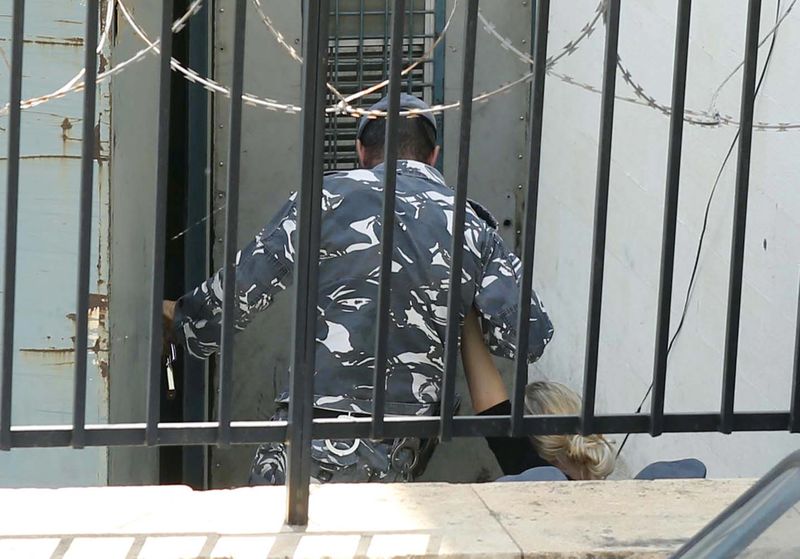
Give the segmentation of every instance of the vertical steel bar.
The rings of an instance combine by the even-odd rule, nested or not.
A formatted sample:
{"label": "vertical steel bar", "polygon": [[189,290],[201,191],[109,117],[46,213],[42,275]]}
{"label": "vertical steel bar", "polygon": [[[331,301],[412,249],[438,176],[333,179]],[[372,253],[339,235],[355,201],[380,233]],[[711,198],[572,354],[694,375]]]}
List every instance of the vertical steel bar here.
{"label": "vertical steel bar", "polygon": [[324,151],[325,102],[326,90],[325,80],[328,61],[328,34],[329,0],[304,0],[304,25],[303,108],[301,128],[301,187],[298,197],[296,272],[292,361],[290,380],[289,424],[287,429],[288,445],[287,491],[287,523],[291,525],[307,525],[310,473],[312,417],[313,379],[315,368],[318,283],[318,267]]}
{"label": "vertical steel bar", "polygon": [[445,366],[443,376],[440,431],[441,440],[446,441],[451,440],[455,398],[455,385],[456,369],[463,318],[461,293],[464,246],[464,228],[468,187],[474,81],[479,4],[479,0],[469,0],[466,13],[464,40],[465,40],[462,79],[461,113],[459,135],[459,154],[453,223],[447,319],[445,346]]}
{"label": "vertical steel bar", "polygon": [[73,448],[82,448],[85,440],[85,416],[88,338],[88,314],[91,248],[94,155],[96,138],[95,131],[97,55],[99,4],[98,0],[88,0],[86,4],[86,25],[84,45],[84,91],[81,162],[81,179],[79,223],[76,329],[75,340],[75,366],[72,444]]}
{"label": "vertical steel bar", "polygon": [[655,436],[662,434],[664,422],[663,417],[664,409],[673,280],[676,230],[681,164],[682,143],[689,42],[691,7],[691,0],[679,0],[673,69],[672,112],[670,119],[670,135],[668,156],[667,189],[664,209],[661,262],[661,270],[658,300],[658,312],[651,407],[650,435]]}
{"label": "vertical steel bar", "polygon": [[382,216],[381,255],[381,268],[379,282],[378,309],[373,382],[373,406],[371,433],[373,439],[383,438],[388,336],[388,329],[390,322],[389,312],[391,297],[391,286],[395,201],[396,174],[398,154],[398,129],[400,118],[400,97],[402,86],[401,80],[403,39],[403,27],[405,12],[405,0],[393,0],[389,79],[389,106],[385,131],[384,158],[384,200]]}
{"label": "vertical steel bar", "polygon": [[794,344],[794,379],[792,382],[792,399],[791,408],[789,414],[789,430],[793,433],[800,433],[800,290],[797,291],[797,323]]}
{"label": "vertical steel bar", "polygon": [[[433,66],[433,79],[432,104],[444,104],[445,51],[447,38],[445,36],[435,49],[432,62]],[[435,38],[438,38],[442,32],[446,21],[446,0],[434,0],[435,10]],[[439,137],[444,137],[444,119],[441,113],[437,113],[436,118]],[[440,144],[440,155],[435,167],[441,172],[443,168],[444,151],[445,146]]]}
{"label": "vertical steel bar", "polygon": [[620,0],[609,0],[606,9],[606,30],[601,110],[600,133],[592,257],[592,266],[590,274],[590,293],[586,348],[581,432],[585,435],[594,431],[594,417],[602,300],[606,232],[613,125],[618,38],[619,34]]}
{"label": "vertical steel bar", "polygon": [[150,350],[149,374],[147,384],[147,419],[145,442],[148,446],[158,443],[158,424],[160,413],[160,398],[162,363],[162,337],[163,333],[162,304],[164,292],[164,275],[167,185],[168,175],[171,73],[170,64],[173,40],[172,27],[173,2],[162,2],[160,49],[158,128],[156,177],[155,224],[153,243],[153,276],[151,297]]}
{"label": "vertical steel bar", "polygon": [[365,40],[365,0],[360,0],[359,21],[359,38],[358,43],[359,59],[357,63],[358,89],[360,91],[364,89],[364,64],[366,60],[366,54],[364,42]]}
{"label": "vertical steel bar", "polygon": [[[334,27],[335,31],[334,46],[334,62],[333,66],[334,76],[334,84],[337,89],[341,90],[339,79],[340,64],[339,60],[340,42],[341,31],[340,22],[340,11],[339,0],[335,0],[335,4],[334,8],[335,14],[335,23]],[[333,113],[332,117],[333,121],[333,134],[331,140],[333,147],[333,161],[330,169],[338,169],[338,154],[339,126],[338,113]]]}
{"label": "vertical steel bar", "polygon": [[[184,292],[201,283],[208,275],[208,265],[209,230],[204,217],[212,210],[209,201],[209,175],[205,172],[209,164],[209,132],[211,128],[208,91],[196,84],[191,84],[187,91],[188,114],[187,133],[187,178],[186,223],[189,228],[184,237]],[[208,397],[208,364],[199,360],[187,360],[182,361],[183,387],[183,420],[189,422],[207,421]],[[211,29],[211,10],[208,2],[204,2],[199,13],[189,20],[189,31],[188,65],[202,75],[207,75],[210,57],[209,40]],[[207,473],[208,446],[184,446],[182,451],[183,459],[183,482],[195,489],[207,488]],[[192,226],[200,222],[203,226]]]}
{"label": "vertical steel bar", "polygon": [[226,195],[225,243],[224,253],[223,304],[220,356],[219,387],[219,428],[218,445],[227,447],[230,443],[230,431],[232,392],[234,333],[234,311],[237,297],[236,286],[236,267],[240,168],[241,156],[242,101],[247,0],[236,0],[234,20],[232,83],[231,87],[230,130]]}
{"label": "vertical steel bar", "polygon": [[390,43],[389,38],[390,16],[390,0],[384,0],[384,36],[383,53],[382,76],[382,80],[388,79],[388,74],[389,70],[388,63],[389,57],[388,47]]}
{"label": "vertical steel bar", "polygon": [[7,133],[8,145],[5,242],[3,292],[3,317],[2,378],[0,378],[0,450],[9,450],[11,443],[11,421],[15,304],[17,236],[19,179],[21,111],[20,105],[21,99],[24,36],[24,0],[14,0],[13,8],[9,106],[10,110]]}
{"label": "vertical steel bar", "polygon": [[722,394],[720,418],[720,432],[731,433],[733,426],[733,420],[739,334],[741,298],[749,182],[753,116],[754,110],[761,4],[761,0],[749,0],[747,19],[740,116],[739,143],[737,163],[732,242],[728,298],[728,313],[726,331]]}
{"label": "vertical steel bar", "polygon": [[523,436],[524,390],[528,380],[528,368],[527,351],[530,326],[531,297],[535,247],[540,172],[545,84],[547,61],[546,63],[550,0],[538,0],[536,4],[534,33],[532,42],[533,78],[531,89],[529,162],[527,191],[525,204],[524,231],[522,253],[522,272],[519,299],[519,311],[517,327],[518,336],[512,404],[511,435],[517,437]]}
{"label": "vertical steel bar", "polygon": [[[416,0],[410,0],[408,3],[407,36],[408,43],[407,48],[408,56],[406,64],[411,64],[414,59],[413,47],[414,41],[414,31],[413,27],[414,19],[414,5]],[[413,95],[413,76],[414,72],[409,72],[406,79],[406,93]]]}
{"label": "vertical steel bar", "polygon": [[796,332],[794,362],[794,366],[793,383],[790,408],[790,421],[789,428],[790,432],[795,433],[800,432],[800,290],[798,290],[798,303]]}

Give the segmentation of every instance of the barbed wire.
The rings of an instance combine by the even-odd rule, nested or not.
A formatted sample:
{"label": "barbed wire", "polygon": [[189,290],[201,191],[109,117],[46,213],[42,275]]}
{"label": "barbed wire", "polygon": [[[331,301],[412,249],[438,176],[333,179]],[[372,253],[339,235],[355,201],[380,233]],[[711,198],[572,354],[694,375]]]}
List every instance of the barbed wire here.
{"label": "barbed wire", "polygon": [[[85,68],[83,68],[62,86],[50,94],[24,101],[30,103],[30,108],[47,101],[50,97],[55,98],[64,95],[82,79],[85,74]],[[101,54],[109,35],[114,14],[114,1],[108,3],[105,17],[103,18],[104,26],[103,30],[97,44],[96,53]],[[7,114],[10,109],[10,103],[6,103],[0,110],[0,115]],[[38,102],[35,101],[46,98],[46,100]]]}
{"label": "barbed wire", "polygon": [[[624,82],[630,87],[638,100],[640,105],[652,108],[660,112],[666,116],[670,116],[673,111],[669,105],[660,103],[652,96],[647,93],[642,85],[638,83],[634,80],[630,71],[623,64],[620,56],[618,54],[616,65]],[[720,115],[712,115],[705,113],[699,113],[691,109],[684,109],[684,121],[690,124],[701,126],[719,126],[721,123]]]}
{"label": "barbed wire", "polygon": [[[441,31],[428,49],[421,57],[401,71],[401,77],[405,77],[417,67],[421,64],[430,61],[434,55],[436,49],[444,38],[454,18],[458,5],[458,0],[453,0],[453,4],[449,15]],[[350,103],[374,92],[389,86],[389,80],[387,79],[370,87],[366,88],[359,92],[349,95],[346,99],[346,103]]]}
{"label": "barbed wire", "polygon": [[[204,87],[213,93],[218,93],[230,98],[230,90],[226,87],[213,79],[201,76],[194,70],[185,66],[178,60],[171,58],[171,68],[180,73],[187,79]],[[344,114],[356,117],[382,118],[387,116],[386,111],[379,111],[353,107],[342,94],[335,89],[332,85],[328,83],[328,87],[340,98],[339,102],[326,108],[326,112]],[[303,109],[296,105],[281,102],[245,92],[242,97],[244,103],[290,113],[298,113]],[[149,47],[143,50],[159,53],[158,40],[152,41],[138,24],[127,9],[123,0],[116,0],[120,12],[134,31]],[[528,73],[517,79],[506,83],[490,91],[482,92],[473,98],[473,102],[485,102],[497,95],[505,93],[514,87],[531,79],[532,74]],[[461,104],[460,101],[435,105],[423,110],[416,109],[400,111],[401,116],[412,118],[428,113],[433,114],[459,108]],[[281,39],[284,44],[288,45],[285,39]],[[270,19],[270,26],[275,28]],[[422,63],[422,58],[415,63]],[[276,29],[279,35],[284,36]]]}
{"label": "barbed wire", "polygon": [[[179,73],[186,79],[203,87],[209,91],[230,98],[230,89],[213,79],[202,76],[195,70],[184,65],[172,56],[170,63],[171,69]],[[242,99],[245,104],[293,114],[301,112],[302,107],[289,103],[285,103],[250,93],[243,93]],[[161,54],[158,48],[159,40],[151,40],[126,7],[124,0],[116,0],[120,12],[138,37],[148,45],[147,51]],[[340,99],[339,103],[325,109],[330,112],[357,112],[361,110],[352,107],[346,102],[344,96],[331,84],[327,84],[329,89]]]}
{"label": "barbed wire", "polygon": [[[709,109],[705,111],[686,109],[684,113],[684,120],[688,123],[703,126],[713,126],[724,125],[739,126],[740,122],[734,117],[728,114],[721,113],[714,109],[719,95],[724,87],[743,66],[745,61],[741,61],[727,76],[714,92]],[[653,96],[648,94],[643,86],[634,80],[631,72],[622,62],[621,57],[618,56],[617,65],[623,79],[633,91],[636,96],[646,105],[668,116],[672,114],[672,108],[667,104],[658,102]],[[755,130],[769,130],[784,131],[800,128],[800,123],[772,123],[757,121],[752,125]],[[775,34],[793,8],[797,0],[793,0],[784,12],[778,19],[770,30],[758,44],[758,48],[764,45],[769,38]]]}
{"label": "barbed wire", "polygon": [[[606,0],[600,0],[592,18],[584,25],[576,38],[567,42],[557,55],[548,58],[548,65],[552,68],[559,60],[576,52],[581,42],[593,33],[603,13]],[[495,89],[480,93],[473,98],[473,102],[486,102],[494,96],[506,93],[513,88],[529,81],[533,78],[533,72],[528,72],[519,78],[503,84]],[[411,117],[417,116],[427,113],[437,113],[460,108],[461,102],[452,102],[433,106],[425,110],[417,110],[401,111],[400,115]],[[385,111],[371,111],[346,105],[338,107],[339,111],[355,117],[384,118],[388,115]],[[500,40],[503,47],[521,57],[527,56],[514,46],[511,40],[503,37],[496,30],[496,26],[485,18],[479,10],[479,17],[484,26],[490,28]],[[448,19],[448,25],[453,16],[454,10]],[[381,86],[388,84],[388,80],[382,82]],[[372,91],[369,87],[366,91]]]}
{"label": "barbed wire", "polygon": [[[582,27],[578,36],[564,45],[558,54],[548,57],[547,70],[549,74],[570,85],[582,88],[593,93],[601,94],[602,90],[594,85],[583,82],[571,76],[555,71],[553,67],[563,58],[574,54],[582,41],[594,32],[604,12],[607,0],[600,0],[591,19]],[[636,98],[617,94],[616,99],[629,103],[657,109],[667,116],[672,113],[671,107],[660,103],[646,92],[642,86],[634,81],[631,74],[619,59],[618,63],[623,77],[636,94]],[[499,41],[502,47],[515,55],[527,65],[532,65],[533,61],[529,54],[517,48],[510,39],[504,37],[497,31],[497,27],[479,12],[479,17],[484,29]],[[260,0],[253,0],[265,25],[279,43],[295,61],[302,62],[302,57],[291,47],[266,13],[261,9]],[[685,116],[691,124],[702,126],[718,126],[724,123],[737,124],[734,118],[726,115],[714,115],[714,119],[709,119],[707,114],[687,109]],[[530,72],[490,92],[480,94],[473,99],[477,102],[485,102],[492,96],[504,93],[516,86],[532,79],[534,73]],[[353,107],[347,102],[353,97],[347,97],[342,106],[328,107],[329,111],[333,109],[358,117],[366,115],[373,118],[385,117],[387,113],[379,111],[370,111]],[[434,106],[427,110],[403,111],[401,115],[412,116],[458,108],[461,104],[457,102]],[[223,204],[172,237],[171,240],[176,240],[193,228],[200,225],[225,207]],[[786,17],[797,0],[793,0],[792,4],[769,33],[767,37],[774,33]],[[775,125],[761,122],[761,127],[769,126],[773,129],[788,129],[794,125],[788,123]],[[437,41],[441,40],[455,13],[456,0],[442,33]],[[386,85],[386,81],[361,91],[365,95]],[[430,52],[424,55],[416,64],[430,56]],[[438,45],[434,44],[431,48],[431,52]],[[742,65],[733,70],[734,74]],[[718,89],[724,86],[724,81]]]}
{"label": "barbed wire", "polygon": [[[590,36],[596,28],[597,24],[604,12],[605,4],[606,0],[601,0],[597,6],[593,17],[584,25],[576,38],[567,42],[557,55],[554,55],[547,58],[546,65],[548,69],[554,66],[559,61],[566,56],[570,56],[576,52],[581,41]],[[510,38],[505,37],[497,31],[497,26],[486,18],[480,10],[478,16],[485,31],[498,40],[502,48],[514,54],[522,61],[529,65],[533,65],[533,59],[528,53],[518,49]]]}
{"label": "barbed wire", "polygon": [[[601,89],[588,83],[579,80],[571,76],[552,70],[555,63],[565,56],[573,54],[577,49],[580,42],[591,35],[596,28],[597,24],[604,12],[607,0],[601,0],[596,8],[594,17],[584,26],[576,39],[567,43],[557,55],[548,57],[545,70],[554,77],[570,85],[582,88],[593,93],[602,93]],[[502,48],[513,54],[521,61],[527,65],[532,66],[534,61],[530,54],[516,47],[511,39],[502,35],[498,30],[497,26],[486,18],[483,13],[479,11],[479,19],[484,30],[491,36],[497,40]],[[615,98],[622,101],[647,106],[647,103],[634,98],[617,94]],[[528,73],[523,78],[532,79],[534,73]]]}
{"label": "barbed wire", "polygon": [[[110,0],[109,10],[116,6],[137,36],[147,45],[131,57],[97,76],[97,84],[119,73],[151,52],[160,54],[160,38],[151,40],[133,17],[122,0]],[[326,112],[345,114],[355,117],[367,116],[371,118],[386,117],[386,111],[373,111],[351,106],[351,102],[386,86],[388,79],[349,96],[345,97],[329,83],[329,88],[339,98],[339,102],[326,108]],[[211,78],[202,76],[193,69],[185,66],[172,57],[170,63],[172,70],[180,74],[186,79],[203,87],[213,93],[230,97],[230,89]],[[303,108],[291,103],[284,103],[268,98],[245,92],[242,97],[244,104],[292,114],[299,113]],[[84,89],[83,81],[79,83],[74,79],[52,93],[23,101],[20,108],[26,109]],[[506,93],[514,87],[530,80],[533,73],[527,73],[520,78],[507,82],[492,90],[481,92],[473,98],[473,102],[486,102],[492,97]],[[602,12],[602,1],[594,17],[582,30],[581,34],[573,41],[569,42],[558,56],[553,57],[553,62],[574,52],[581,40],[591,34]],[[302,59],[264,12],[259,0],[255,0],[261,18],[291,57]],[[433,105],[429,109],[401,111],[401,116],[414,117],[426,113],[437,113],[460,108],[460,101]],[[429,59],[452,21],[456,12],[456,0],[442,32],[426,54],[405,69],[405,73],[412,71],[415,67]],[[177,19],[173,25],[173,32],[179,32],[185,25],[189,18],[198,13],[203,4],[203,0],[194,0],[184,15]],[[0,111],[0,116],[8,111],[7,106]]]}
{"label": "barbed wire", "polygon": [[[110,0],[108,4],[105,28],[99,42],[98,52],[107,40],[115,6],[147,46],[131,57],[98,75],[98,84],[119,73],[151,52],[159,54],[160,39],[151,40],[133,18],[122,0]],[[558,61],[575,53],[580,43],[594,32],[604,13],[607,0],[601,0],[595,9],[593,17],[584,25],[576,38],[566,43],[559,53],[548,58],[547,67],[548,73],[565,83],[600,95],[602,89],[563,73],[552,70]],[[351,106],[352,102],[386,86],[389,80],[385,80],[346,97],[329,82],[328,87],[340,101],[326,108],[326,112],[361,117],[380,118],[388,116],[385,111],[373,111]],[[632,89],[635,97],[616,95],[617,100],[651,108],[670,116],[672,107],[657,100],[636,80],[618,57],[618,65],[623,79]],[[172,70],[180,74],[186,79],[203,87],[212,93],[230,97],[230,89],[211,78],[203,76],[171,57],[170,65]],[[22,101],[20,105],[22,109],[27,109],[84,89],[85,84],[81,80],[86,70],[82,70],[58,89],[48,94]],[[739,122],[732,115],[687,109],[683,117],[688,123],[704,127],[726,125],[738,126]],[[298,113],[303,109],[292,103],[287,103],[245,92],[242,97],[244,104],[292,114]],[[479,13],[483,29],[498,41],[500,45],[528,65],[532,64],[531,56],[518,48],[498,31],[496,26]],[[264,11],[260,0],[253,0],[261,19],[282,47],[294,60],[301,62],[302,58],[288,42]],[[529,72],[492,90],[479,93],[473,98],[473,102],[484,102],[532,79],[533,73]],[[403,70],[404,75],[431,57],[453,19],[458,1],[454,4],[443,30],[426,53]],[[460,101],[433,105],[429,109],[401,111],[401,116],[414,117],[426,113],[433,114],[460,108]],[[194,0],[185,13],[172,24],[173,33],[180,32],[190,17],[198,13],[204,0]],[[800,128],[800,123],[784,122],[773,123],[757,121],[753,125],[755,129],[782,131]],[[784,22],[797,0],[793,0],[789,7],[762,41],[760,45]],[[712,99],[712,106],[724,86],[741,67],[740,63],[718,87]],[[0,111],[0,116],[8,114],[9,106],[8,102]]]}
{"label": "barbed wire", "polygon": [[[401,77],[406,76],[421,64],[431,60],[436,49],[444,38],[456,13],[458,5],[458,0],[454,0],[450,13],[441,30],[424,54],[401,71]],[[298,63],[303,63],[303,57],[289,43],[273,23],[271,18],[264,11],[260,0],[251,0],[265,26],[273,36],[278,44],[283,47],[290,57]],[[385,80],[341,99],[346,104],[350,103],[372,93],[388,86],[390,80]],[[329,112],[336,107],[328,107]],[[333,87],[329,82],[328,86]]]}
{"label": "barbed wire", "polygon": [[[389,80],[384,80],[369,87],[347,96],[343,97],[339,94],[340,102],[325,108],[326,113],[344,114],[358,118],[365,116],[372,118],[381,118],[387,116],[387,112],[370,110],[352,106],[352,102],[384,88],[389,84]],[[442,30],[432,44],[424,54],[401,71],[401,76],[405,76],[421,64],[431,59],[435,50],[444,38],[456,13],[458,5],[458,0],[454,0],[451,10]],[[303,59],[289,43],[264,11],[260,0],[252,0],[264,24],[276,40],[287,52],[293,60],[302,63]],[[460,107],[460,102],[453,102],[444,104],[438,104],[424,110],[409,110],[400,112],[400,116],[415,117],[427,113],[437,113]],[[498,95],[505,92],[512,87],[528,80],[531,77],[527,75],[520,79],[504,84],[492,91],[480,93],[472,101],[482,102],[494,95]],[[328,83],[328,88],[332,89],[332,85]]]}
{"label": "barbed wire", "polygon": [[[653,96],[648,94],[645,88],[633,79],[632,73],[623,65],[619,55],[617,64],[624,82],[633,90],[635,98],[619,94],[614,96],[617,100],[654,109],[667,116],[672,115],[672,108],[667,104],[658,102]],[[707,127],[718,127],[723,125],[734,126],[741,125],[737,118],[729,114],[689,109],[684,110],[684,121],[693,125]],[[510,39],[504,36],[498,31],[496,26],[479,13],[483,29],[498,41],[503,48],[513,54],[527,65],[533,65],[533,59],[529,54],[515,47]],[[547,73],[569,85],[575,86],[596,94],[602,94],[602,89],[589,83],[583,82],[567,74],[556,72],[548,66]],[[769,131],[786,131],[800,129],[800,123],[786,122],[773,123],[760,121],[754,121],[753,126],[754,130]],[[779,28],[797,0],[794,0],[783,15],[761,42],[759,46],[764,44],[769,37]],[[742,61],[718,88],[719,91],[742,66]],[[604,10],[606,0],[602,0],[598,10]],[[591,34],[592,29],[583,36],[587,36]],[[533,75],[528,73],[529,80]],[[558,56],[563,56],[563,51]]]}
{"label": "barbed wire", "polygon": [[[172,56],[169,64],[172,70],[179,73],[190,82],[195,83],[214,93],[218,93],[230,98],[230,90],[215,80],[200,75],[197,71],[185,66]],[[278,101],[248,93],[242,93],[242,102],[252,106],[260,106],[272,110],[290,113],[297,113],[301,111],[301,107],[288,103],[282,103]],[[148,45],[148,50],[160,55],[158,46],[160,39],[152,41],[138,24],[127,9],[123,0],[116,0],[118,4],[118,9],[138,37]]]}
{"label": "barbed wire", "polygon": [[[253,5],[265,26],[273,36],[278,44],[286,51],[290,58],[299,63],[303,64],[303,58],[297,51],[286,39],[273,23],[271,18],[265,13],[261,4],[261,0],[252,0]],[[340,100],[337,104],[326,108],[326,113],[345,112],[346,107],[354,101],[381,89],[389,85],[389,80],[385,80],[346,97],[331,83],[327,81],[326,86]],[[426,52],[419,58],[411,63],[401,71],[401,78],[407,75],[421,64],[431,60],[435,50],[443,39],[454,17],[458,4],[458,0],[454,0],[451,11],[441,31]]]}
{"label": "barbed wire", "polygon": [[292,59],[301,64],[303,63],[303,58],[286,40],[283,35],[273,24],[271,19],[263,10],[261,4],[261,0],[253,0],[253,4],[262,20],[265,25],[272,34],[280,46],[284,48]]}
{"label": "barbed wire", "polygon": [[[603,90],[552,69],[559,60],[576,52],[581,41],[591,35],[605,12],[607,0],[600,0],[591,19],[583,26],[578,36],[565,44],[558,54],[547,58],[547,72],[566,83],[600,95]],[[661,103],[648,93],[642,85],[634,80],[631,72],[623,64],[619,55],[617,64],[623,79],[633,91],[635,98],[617,94],[615,98],[621,101],[655,109],[667,116],[671,116],[672,108],[667,104]],[[382,88],[388,84],[388,79],[345,98],[340,98],[339,104],[326,108],[326,112],[336,112],[358,117],[382,118],[388,114],[384,111],[371,111],[350,106],[350,102]],[[714,127],[723,125],[740,126],[739,122],[734,116],[718,112],[684,109],[684,120],[689,124],[706,127]],[[498,32],[496,25],[486,19],[480,11],[479,17],[484,29],[499,42],[503,48],[514,54],[526,64],[533,65],[533,60],[529,54],[515,47],[512,41]],[[260,0],[253,0],[264,23],[276,39],[294,59],[302,62],[302,58],[286,40],[262,9]],[[473,102],[484,102],[493,96],[504,93],[513,87],[533,78],[532,72],[488,92],[482,93],[473,98]],[[783,122],[775,123],[756,121],[753,129],[783,131],[800,128],[800,123]],[[427,110],[401,112],[402,116],[412,117],[425,113],[436,113],[461,107],[459,102],[435,105]],[[792,10],[797,0],[793,0],[784,13],[760,42],[760,48],[777,30]],[[429,58],[445,33],[441,33],[428,53],[403,71],[403,75],[411,71],[415,66]],[[743,65],[743,60],[722,82],[712,98],[712,106],[724,86]],[[443,31],[449,26],[456,9],[456,0]]]}
{"label": "barbed wire", "polygon": [[[21,101],[20,108],[24,110],[61,98],[71,93],[83,90],[85,86],[84,81],[79,81],[85,72],[83,68],[78,74],[53,92]],[[140,60],[157,45],[158,41],[154,44],[142,49],[126,60],[98,74],[95,83],[98,85],[113,76],[118,74],[134,63]],[[181,31],[190,17],[197,13],[202,5],[202,0],[194,0],[183,15],[174,21],[172,28],[174,34]],[[112,21],[114,8],[117,0],[109,0],[105,19],[107,23],[103,33],[106,37],[98,41],[98,45],[105,43],[112,25],[108,23]],[[6,103],[0,110],[0,116],[6,116],[10,109],[10,103]]]}
{"label": "barbed wire", "polygon": [[[105,20],[110,22],[116,5],[137,36],[147,45],[128,59],[99,74],[97,80],[98,84],[119,73],[151,52],[160,55],[160,38],[151,40],[132,16],[122,0],[110,0]],[[345,98],[331,83],[327,87],[339,98],[339,102],[326,108],[326,112],[345,114],[355,117],[367,116],[373,118],[386,117],[386,111],[371,111],[351,106],[351,102],[380,89],[388,85],[388,79]],[[182,75],[186,79],[203,87],[213,93],[230,97],[230,90],[215,80],[202,76],[173,57],[170,62],[171,69]],[[84,83],[79,81],[85,70],[81,70],[74,78],[52,93],[23,101],[20,108],[27,109],[84,89]],[[602,14],[605,0],[601,0],[594,17],[585,25],[577,38],[567,43],[560,53],[550,61],[551,66],[560,59],[575,52],[578,44],[592,33]],[[302,111],[301,107],[245,92],[242,97],[245,104],[293,114]],[[286,40],[263,9],[259,0],[253,0],[262,20],[278,42],[293,59],[303,61],[297,52]],[[502,94],[532,78],[532,72],[506,83],[490,91],[481,92],[473,98],[473,102],[486,102],[493,96]],[[458,1],[456,0],[442,31],[427,52],[403,71],[405,75],[430,58],[433,52],[443,38],[455,15]],[[185,13],[175,21],[172,28],[175,33],[179,32],[190,18],[200,11],[204,0],[194,0]],[[436,113],[459,108],[460,102],[433,105],[428,110],[411,110],[401,112],[401,116],[412,117],[427,113]],[[0,115],[7,113],[7,105],[0,111]],[[107,25],[104,32],[105,38],[111,26]]]}

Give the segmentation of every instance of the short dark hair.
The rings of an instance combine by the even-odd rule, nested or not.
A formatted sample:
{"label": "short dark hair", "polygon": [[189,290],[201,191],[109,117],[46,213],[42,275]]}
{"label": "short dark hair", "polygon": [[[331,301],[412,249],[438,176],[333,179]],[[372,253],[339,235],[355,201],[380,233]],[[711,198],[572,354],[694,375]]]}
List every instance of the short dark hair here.
{"label": "short dark hair", "polygon": [[[426,160],[436,147],[436,132],[434,128],[426,119],[417,117],[401,118],[398,123],[398,157],[420,161]],[[382,161],[384,149],[386,129],[386,118],[377,118],[367,124],[361,135],[360,140],[366,152],[367,159],[371,161]]]}

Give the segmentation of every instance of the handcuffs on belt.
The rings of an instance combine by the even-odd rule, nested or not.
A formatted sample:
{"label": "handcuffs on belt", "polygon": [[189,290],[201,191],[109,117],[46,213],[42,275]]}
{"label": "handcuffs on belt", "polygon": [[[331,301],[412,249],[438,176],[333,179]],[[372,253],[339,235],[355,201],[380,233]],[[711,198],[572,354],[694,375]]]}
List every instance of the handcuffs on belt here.
{"label": "handcuffs on belt", "polygon": [[[396,439],[389,456],[390,460],[390,466],[399,472],[405,481],[409,481],[412,473],[418,464],[420,455],[420,441],[418,438],[406,437],[401,439]],[[411,452],[412,458],[411,463],[402,464],[399,455],[402,450],[407,450]],[[398,463],[403,465],[397,466]]]}
{"label": "handcuffs on belt", "polygon": [[[393,439],[388,456],[389,462],[389,467],[400,475],[404,481],[409,481],[420,460],[421,441],[414,437],[405,437],[400,439]],[[324,439],[325,448],[334,455],[341,457],[348,456],[355,453],[361,445],[361,439],[356,438],[348,448],[344,449],[337,448],[331,439]],[[368,477],[368,480],[372,480],[376,474],[367,464],[363,464],[359,467],[363,468]],[[324,473],[328,474],[327,482],[335,473],[320,467],[320,474]],[[411,455],[411,461],[403,460],[402,451],[408,451]],[[341,414],[337,419],[344,420],[353,416],[350,414]]]}

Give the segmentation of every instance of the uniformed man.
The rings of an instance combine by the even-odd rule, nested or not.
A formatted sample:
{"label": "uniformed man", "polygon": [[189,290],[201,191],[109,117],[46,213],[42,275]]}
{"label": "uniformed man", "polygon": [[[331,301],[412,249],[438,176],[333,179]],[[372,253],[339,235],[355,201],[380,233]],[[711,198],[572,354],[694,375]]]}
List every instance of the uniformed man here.
{"label": "uniformed man", "polygon": [[[356,149],[362,169],[332,173],[324,178],[320,247],[316,369],[314,379],[314,416],[371,415],[383,196],[385,119],[363,118],[358,123]],[[396,200],[385,414],[390,415],[438,415],[443,370],[454,204],[454,193],[434,165],[439,155],[436,121],[429,112],[399,122]],[[517,349],[516,326],[521,263],[505,244],[490,213],[472,201],[467,206],[465,223],[461,318],[474,308],[479,318],[486,346],[497,356],[514,359]],[[243,330],[255,314],[268,308],[274,296],[291,284],[294,264],[297,208],[294,194],[237,257],[235,327]],[[406,439],[377,442],[359,439],[346,441],[314,440],[312,452],[312,477],[320,481],[390,481],[411,479],[419,452],[419,441]],[[221,325],[222,276],[220,271],[176,302],[165,301],[164,312],[173,337],[196,358],[207,358],[219,349]],[[282,484],[285,479],[285,446],[280,442],[261,445],[252,464],[251,484]],[[531,363],[541,355],[553,332],[552,325],[536,294],[531,293],[530,336],[521,345]],[[401,109],[429,109],[422,100],[403,93]],[[275,419],[287,418],[288,393],[278,397]],[[386,97],[371,108],[386,111],[389,102]]]}

